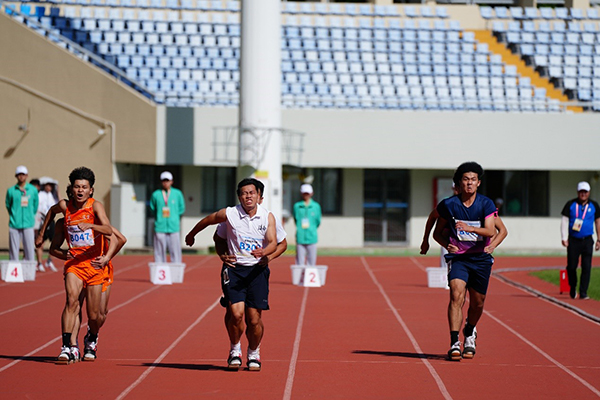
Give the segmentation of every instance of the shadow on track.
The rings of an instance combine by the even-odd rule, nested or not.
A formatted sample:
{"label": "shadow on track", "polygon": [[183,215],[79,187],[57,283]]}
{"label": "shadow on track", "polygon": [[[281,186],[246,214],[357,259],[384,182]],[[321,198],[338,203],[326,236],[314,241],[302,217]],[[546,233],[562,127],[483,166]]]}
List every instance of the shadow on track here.
{"label": "shadow on track", "polygon": [[0,355],[0,359],[17,360],[44,363],[55,363],[57,358],[56,357],[46,356],[30,356],[26,357],[22,356]]}
{"label": "shadow on track", "polygon": [[411,358],[418,359],[441,360],[447,360],[447,356],[444,354],[424,354],[404,352],[379,351],[366,350],[355,350],[351,353],[355,354],[359,354],[380,355],[390,357],[394,357]]}
{"label": "shadow on track", "polygon": [[143,367],[167,368],[172,369],[191,370],[204,371],[209,371],[213,370],[220,371],[230,371],[227,367],[209,364],[194,364],[172,363],[143,363],[139,365],[126,365],[122,364],[120,366]]}

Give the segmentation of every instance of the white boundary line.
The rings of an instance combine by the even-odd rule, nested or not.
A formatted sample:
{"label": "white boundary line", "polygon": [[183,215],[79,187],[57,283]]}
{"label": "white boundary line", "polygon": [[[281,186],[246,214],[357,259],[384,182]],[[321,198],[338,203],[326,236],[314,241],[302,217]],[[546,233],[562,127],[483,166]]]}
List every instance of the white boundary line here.
{"label": "white boundary line", "polygon": [[[26,303],[4,311],[0,312],[0,316],[7,314],[11,312],[16,311],[22,308],[40,303],[58,295],[65,294],[64,290],[57,292],[32,302]],[[115,273],[115,276],[122,272],[136,268],[142,266],[143,264],[138,265],[134,264],[135,265],[122,269]]]}
{"label": "white boundary line", "polygon": [[[61,340],[62,336],[58,336],[32,351],[21,357],[13,361],[0,369],[0,373],[10,368],[15,365],[24,360],[28,357],[46,348],[56,342]],[[116,306],[111,309],[111,313],[119,309],[145,295],[151,292],[160,288],[162,286],[155,286],[135,296],[127,301]],[[81,328],[85,328],[88,324],[86,323],[81,324]]]}
{"label": "white boundary line", "polygon": [[156,364],[160,363],[179,343],[195,326],[203,320],[205,316],[217,306],[220,302],[220,295],[216,301],[203,312],[181,335],[152,363],[152,366],[148,367],[140,376],[140,377],[122,392],[115,400],[120,400],[124,398],[134,389],[151,373],[154,368],[156,368]]}
{"label": "white boundary line", "polygon": [[586,387],[593,392],[596,396],[600,397],[600,391],[559,362],[553,358],[519,333],[484,309],[484,313],[491,318],[496,322],[513,334],[559,368],[577,380]]}
{"label": "white boundary line", "polygon": [[292,356],[290,360],[287,379],[283,399],[288,400],[291,398],[293,384],[298,356],[300,344],[302,330],[304,317],[306,308],[307,296],[308,296],[309,288],[305,286],[303,297],[299,314],[298,321],[294,343],[293,348]]}
{"label": "white boundary line", "polygon": [[[366,270],[384,298],[392,312],[410,340],[415,350],[419,354],[424,355],[417,341],[399,314],[386,293],[369,266],[365,258],[362,255],[360,258],[363,265]],[[451,400],[452,398],[439,375],[429,361],[425,357],[420,359],[427,368],[434,379],[441,393],[446,400]]]}

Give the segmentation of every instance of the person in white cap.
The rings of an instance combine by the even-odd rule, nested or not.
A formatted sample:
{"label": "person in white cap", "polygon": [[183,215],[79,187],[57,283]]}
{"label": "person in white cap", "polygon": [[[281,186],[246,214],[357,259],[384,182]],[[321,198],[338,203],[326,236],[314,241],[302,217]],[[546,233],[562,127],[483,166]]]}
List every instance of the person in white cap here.
{"label": "person in white cap", "polygon": [[[570,297],[574,300],[577,296],[577,267],[581,256],[581,275],[579,287],[579,299],[589,299],[587,292],[590,281],[591,268],[593,249],[600,250],[600,208],[597,202],[589,198],[590,186],[588,182],[582,181],[577,184],[577,198],[568,201],[562,211],[561,233],[562,245],[567,248],[567,272],[570,289]],[[594,232],[594,225],[598,239],[594,242],[593,236]]]}
{"label": "person in white cap", "polygon": [[182,263],[182,253],[180,235],[180,220],[185,211],[185,200],[182,192],[178,189],[172,187],[173,181],[173,175],[167,171],[163,171],[160,176],[162,188],[155,191],[152,195],[150,201],[150,207],[152,214],[155,218],[154,230],[155,229],[153,244],[154,244],[154,256],[155,262],[167,262],[167,258],[166,253],[168,248],[172,263]]}
{"label": "person in white cap", "polygon": [[35,261],[34,224],[39,202],[37,189],[29,183],[27,183],[28,171],[26,167],[21,165],[16,168],[15,175],[17,179],[17,183],[13,186],[7,189],[5,202],[7,210],[9,214],[9,259],[15,261],[19,259],[19,253],[20,243],[23,242],[24,260]]}
{"label": "person in white cap", "polygon": [[310,184],[306,184],[301,185],[300,191],[302,196],[302,200],[294,204],[293,211],[293,215],[296,226],[296,265],[316,265],[318,236],[317,229],[320,226],[322,214],[320,205],[312,199],[313,195],[313,188]]}

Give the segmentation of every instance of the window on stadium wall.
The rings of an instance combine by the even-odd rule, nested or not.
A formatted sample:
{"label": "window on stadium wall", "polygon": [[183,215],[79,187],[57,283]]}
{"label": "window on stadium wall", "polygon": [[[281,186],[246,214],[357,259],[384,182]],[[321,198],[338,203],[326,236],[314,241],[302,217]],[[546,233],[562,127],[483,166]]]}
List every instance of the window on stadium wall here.
{"label": "window on stadium wall", "polygon": [[513,216],[549,216],[549,171],[486,171],[482,183],[482,193],[494,200],[502,199],[502,205],[499,210],[500,215]]}
{"label": "window on stadium wall", "polygon": [[406,227],[408,219],[410,189],[409,170],[364,170],[363,202],[364,230],[364,242],[386,244],[403,242],[407,241],[407,231]]}
{"label": "window on stadium wall", "polygon": [[231,206],[237,204],[236,187],[236,169],[227,167],[204,167],[202,170],[201,195],[201,213],[212,213],[222,208]]}
{"label": "window on stadium wall", "polygon": [[342,184],[342,169],[324,168],[305,169],[289,166],[283,166],[283,206],[284,212],[290,216],[295,203],[302,200],[301,194],[299,190],[301,185],[308,176],[313,178],[312,184],[314,192],[313,199],[320,204],[323,215],[341,215],[342,206],[341,202]]}

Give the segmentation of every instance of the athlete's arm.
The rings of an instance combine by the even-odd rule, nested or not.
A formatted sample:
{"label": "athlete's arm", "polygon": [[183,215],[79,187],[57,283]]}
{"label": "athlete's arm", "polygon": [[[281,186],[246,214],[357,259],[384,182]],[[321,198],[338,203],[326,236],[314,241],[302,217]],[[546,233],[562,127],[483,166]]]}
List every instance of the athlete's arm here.
{"label": "athlete's arm", "polygon": [[276,230],[276,222],[274,217],[272,213],[269,213],[268,218],[268,225],[266,233],[265,238],[268,244],[263,248],[257,248],[250,253],[256,258],[261,259],[270,255],[274,253],[277,247]]}
{"label": "athlete's arm", "polygon": [[62,260],[68,260],[68,250],[60,249],[65,239],[64,234],[64,218],[60,218],[56,223],[55,231],[52,240],[49,251],[50,255]]}
{"label": "athlete's arm", "polygon": [[596,231],[598,238],[595,244],[595,249],[596,251],[600,250],[600,218],[596,218],[595,221]]}
{"label": "athlete's arm", "polygon": [[456,231],[472,232],[478,235],[486,237],[490,237],[495,236],[496,232],[494,220],[494,216],[492,215],[486,218],[484,223],[484,227],[476,227],[468,225],[464,222],[460,221],[456,223]]}
{"label": "athlete's arm", "polygon": [[195,235],[203,230],[210,225],[214,225],[227,220],[226,209],[224,208],[220,210],[209,215],[198,222],[191,231],[187,234],[185,239],[186,245],[191,246],[195,243]]}
{"label": "athlete's arm", "polygon": [[440,216],[437,221],[433,236],[437,243],[448,250],[449,253],[454,253],[458,251],[458,247],[454,245],[449,242],[449,238],[443,233],[447,228],[448,222],[444,218]]}
{"label": "athlete's arm", "polygon": [[420,254],[425,255],[428,251],[430,247],[429,244],[429,237],[432,230],[436,222],[439,217],[439,213],[438,213],[436,208],[434,208],[429,215],[426,223],[425,230],[422,242],[420,248]]}
{"label": "athlete's arm", "polygon": [[109,239],[109,247],[107,251],[104,255],[97,257],[91,261],[92,266],[96,268],[102,268],[107,265],[109,261],[117,255],[127,241],[126,237],[119,231],[116,228],[112,227],[113,233]]}
{"label": "athlete's arm", "polygon": [[95,215],[100,223],[101,224],[79,223],[78,226],[80,230],[84,231],[88,229],[92,229],[97,232],[105,236],[110,237],[112,234],[112,228],[103,206],[100,202],[96,201],[92,205]]}
{"label": "athlete's arm", "polygon": [[499,216],[495,218],[495,227],[497,230],[497,234],[493,236],[488,246],[485,247],[484,252],[489,253],[487,254],[492,254],[495,249],[500,245],[507,236],[508,232],[506,227]]}
{"label": "athlete's arm", "polygon": [[215,250],[222,262],[230,266],[234,267],[237,257],[233,255],[228,254],[228,248],[226,239],[222,238],[215,232],[213,238],[215,245]]}
{"label": "athlete's arm", "polygon": [[43,243],[44,233],[50,223],[55,217],[59,213],[65,213],[67,206],[66,200],[62,199],[57,203],[50,208],[46,215],[43,223],[38,232],[38,236],[36,237],[35,244],[36,247],[40,247]]}

